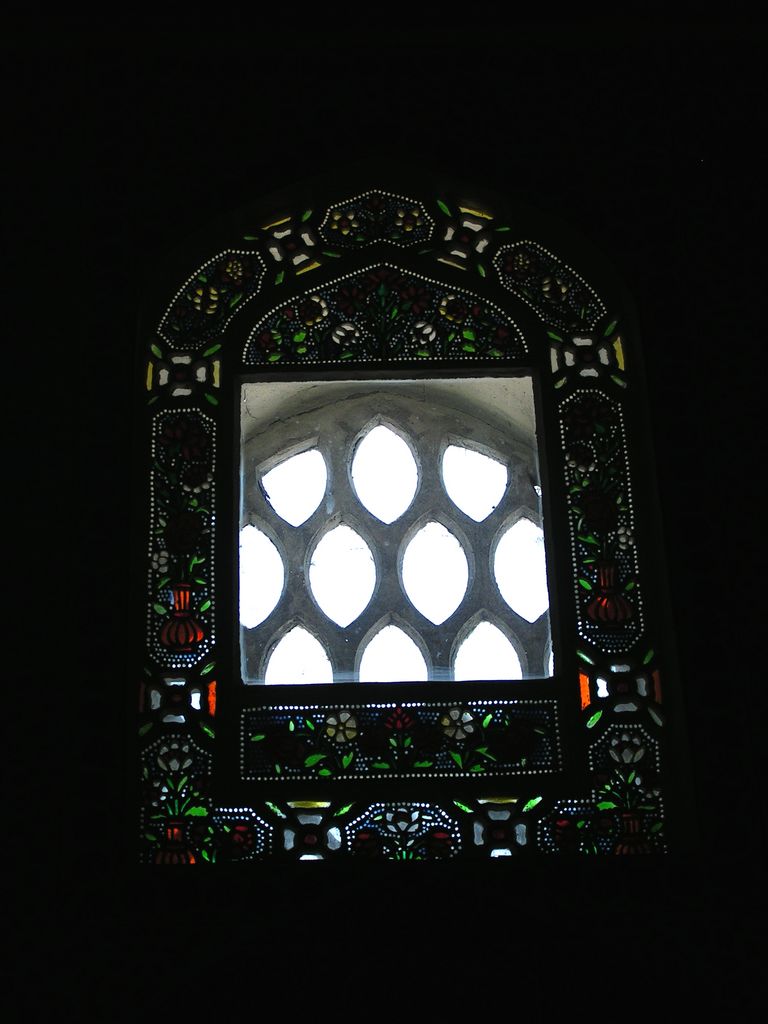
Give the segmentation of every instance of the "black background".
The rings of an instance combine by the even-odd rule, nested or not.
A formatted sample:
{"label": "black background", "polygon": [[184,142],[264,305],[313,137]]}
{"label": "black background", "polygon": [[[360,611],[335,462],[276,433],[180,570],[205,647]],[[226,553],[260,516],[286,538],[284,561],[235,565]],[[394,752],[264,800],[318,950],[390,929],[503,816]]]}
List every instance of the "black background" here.
{"label": "black background", "polygon": [[[126,13],[112,22],[45,24],[6,36],[6,133],[12,133],[7,212],[21,242],[8,248],[19,277],[6,294],[6,311],[24,313],[5,338],[7,397],[20,398],[18,430],[35,436],[22,465],[18,526],[34,521],[34,532],[18,546],[25,597],[12,645],[23,653],[8,692],[27,699],[12,717],[23,753],[10,766],[15,809],[5,824],[24,884],[11,886],[25,990],[65,1001],[84,992],[120,1020],[132,997],[218,999],[240,1012],[259,1013],[261,985],[268,985],[288,1013],[314,1013],[322,1004],[349,1013],[343,993],[368,978],[370,995],[393,1013],[413,1012],[425,996],[437,1008],[469,999],[477,1012],[518,1012],[528,997],[555,997],[563,1011],[659,1013],[666,993],[744,1009],[758,1005],[764,822],[763,722],[756,708],[765,677],[762,654],[762,414],[764,269],[758,225],[764,209],[762,26],[613,26],[602,23],[502,26],[465,13],[463,22],[362,9],[315,24],[274,18],[241,24],[223,7],[137,27]],[[212,221],[276,189],[359,160],[380,158],[446,174],[514,196],[569,223],[611,258],[637,304],[644,347],[672,603],[691,752],[699,846],[696,856],[664,864],[548,865],[508,872],[465,867],[247,873],[240,879],[146,877],[125,851],[132,753],[125,740],[135,687],[121,654],[130,618],[126,567],[137,310],[148,270],[162,253]]]}

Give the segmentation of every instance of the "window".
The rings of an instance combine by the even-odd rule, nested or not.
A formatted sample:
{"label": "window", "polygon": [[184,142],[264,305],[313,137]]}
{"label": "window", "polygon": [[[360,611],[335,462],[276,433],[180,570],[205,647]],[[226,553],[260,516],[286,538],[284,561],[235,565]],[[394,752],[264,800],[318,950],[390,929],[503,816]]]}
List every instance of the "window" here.
{"label": "window", "polygon": [[403,681],[453,679],[515,679],[550,676],[551,642],[531,381],[523,376],[423,380],[362,380],[246,383],[242,388],[240,575],[241,670],[246,682]]}
{"label": "window", "polygon": [[501,197],[473,200],[428,184],[415,187],[295,191],[292,203],[261,203],[243,215],[243,231],[174,281],[151,338],[142,338],[147,552],[136,597],[146,610],[139,729],[143,787],[142,856],[151,863],[202,864],[357,857],[403,859],[542,856],[566,853],[662,853],[673,844],[679,807],[674,770],[679,712],[668,637],[658,603],[660,576],[639,387],[636,332],[620,288],[605,267],[581,267],[582,247]]}

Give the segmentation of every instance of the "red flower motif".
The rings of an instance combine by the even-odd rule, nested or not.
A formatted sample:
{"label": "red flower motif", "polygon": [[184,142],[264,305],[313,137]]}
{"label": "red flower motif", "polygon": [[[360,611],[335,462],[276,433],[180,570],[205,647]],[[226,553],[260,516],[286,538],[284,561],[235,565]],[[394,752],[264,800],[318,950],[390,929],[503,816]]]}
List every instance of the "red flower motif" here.
{"label": "red flower motif", "polygon": [[411,714],[398,705],[386,718],[384,724],[386,729],[397,731],[407,731],[414,725],[415,720]]}

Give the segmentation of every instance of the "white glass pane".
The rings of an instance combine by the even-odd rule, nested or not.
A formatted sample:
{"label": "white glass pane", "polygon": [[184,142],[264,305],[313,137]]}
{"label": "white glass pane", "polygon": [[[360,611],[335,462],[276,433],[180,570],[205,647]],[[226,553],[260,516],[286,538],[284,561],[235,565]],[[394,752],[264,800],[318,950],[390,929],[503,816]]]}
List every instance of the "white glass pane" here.
{"label": "white glass pane", "polygon": [[408,445],[394,432],[381,424],[369,432],[357,447],[351,469],[353,483],[360,502],[377,518],[388,525],[400,517],[410,505],[416,492],[418,480],[417,466]]}
{"label": "white glass pane", "polygon": [[467,515],[479,522],[485,519],[496,507],[503,496],[507,486],[507,469],[501,462],[480,453],[461,446],[451,445],[445,451],[442,463],[442,472],[445,488],[452,501]]}
{"label": "white glass pane", "polygon": [[454,665],[454,678],[459,681],[472,680],[521,679],[523,675],[519,658],[509,639],[495,626],[486,621],[479,623],[461,644],[456,655]]}
{"label": "white glass pane", "polygon": [[427,665],[417,645],[403,630],[393,625],[387,625],[374,636],[365,648],[359,667],[359,678],[361,682],[426,681],[428,677]]}
{"label": "white glass pane", "polygon": [[323,457],[316,448],[290,458],[281,463],[262,477],[262,485],[270,504],[277,514],[292,526],[299,526],[309,518],[323,499],[327,480],[327,471]]}
{"label": "white glass pane", "polygon": [[463,549],[457,538],[438,522],[430,522],[420,530],[410,542],[404,554],[402,572],[404,587],[409,598],[415,607],[436,625],[442,623],[457,609],[465,594],[468,580],[468,563]]}
{"label": "white glass pane", "polygon": [[288,632],[277,644],[269,660],[265,675],[265,683],[270,684],[290,684],[303,683],[314,684],[331,683],[333,679],[332,667],[325,651],[317,639],[298,625]]}
{"label": "white glass pane", "polygon": [[549,606],[543,531],[528,519],[524,518],[515,523],[502,537],[497,547],[494,560],[494,574],[502,596],[512,609],[529,622],[535,622]]}
{"label": "white glass pane", "polygon": [[327,616],[344,628],[357,618],[366,607],[373,593],[376,577],[374,561],[370,549],[362,537],[346,525],[340,525],[325,535],[318,544],[312,556],[309,569],[309,579],[312,592],[317,602]]}
{"label": "white glass pane", "polygon": [[247,628],[252,628],[266,619],[275,607],[281,596],[284,580],[284,565],[279,553],[273,542],[261,531],[249,523],[240,531],[240,623]]}

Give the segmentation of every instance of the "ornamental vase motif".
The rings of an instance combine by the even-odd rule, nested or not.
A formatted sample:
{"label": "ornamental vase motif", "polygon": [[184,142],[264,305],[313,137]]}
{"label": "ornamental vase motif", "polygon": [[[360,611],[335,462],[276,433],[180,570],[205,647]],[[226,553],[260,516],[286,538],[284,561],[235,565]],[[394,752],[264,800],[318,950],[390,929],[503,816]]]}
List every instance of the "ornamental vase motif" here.
{"label": "ornamental vase motif", "polygon": [[587,607],[587,614],[591,620],[601,625],[611,627],[619,627],[632,618],[633,610],[629,602],[618,589],[617,582],[618,568],[616,562],[612,560],[605,560],[597,563],[598,577],[597,594],[589,603]]}
{"label": "ornamental vase motif", "polygon": [[172,586],[173,604],[171,616],[163,625],[160,632],[160,641],[166,647],[175,652],[188,652],[205,637],[204,631],[191,612],[191,585],[187,583],[182,583]]}
{"label": "ornamental vase motif", "polygon": [[622,831],[618,838],[614,854],[642,854],[651,852],[650,844],[642,831],[642,820],[638,813],[632,811],[621,813],[621,825]]}

